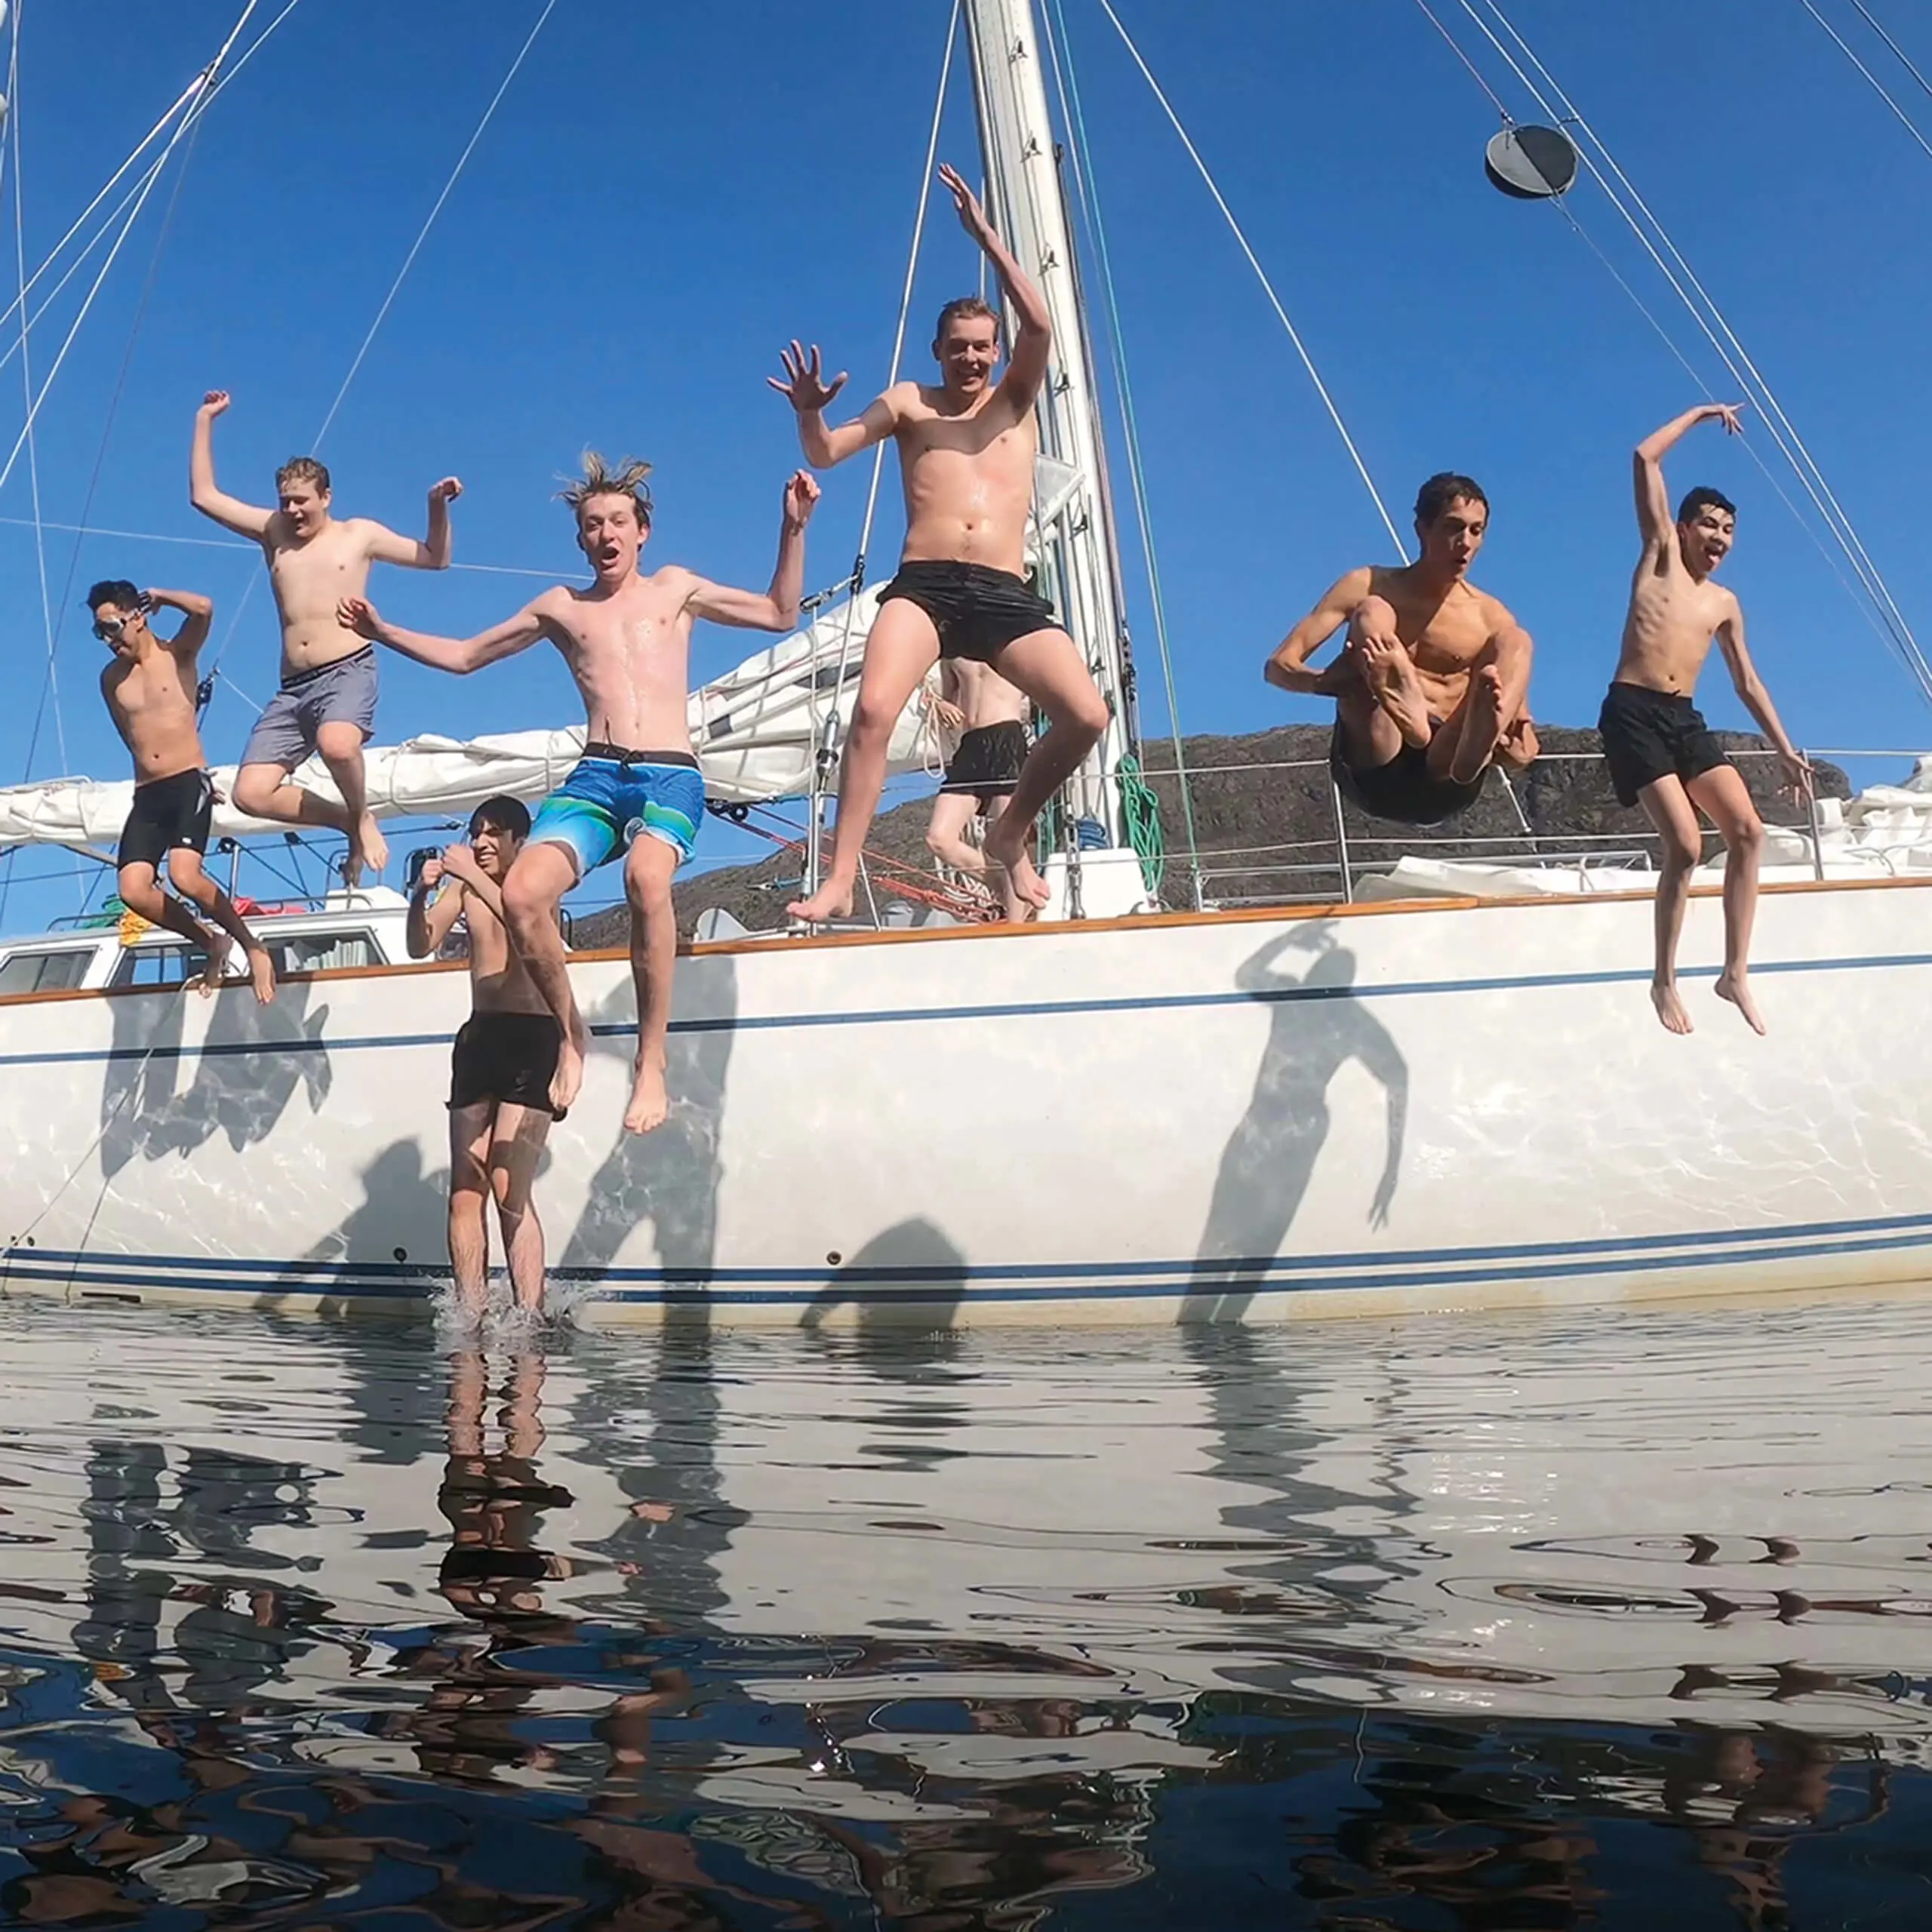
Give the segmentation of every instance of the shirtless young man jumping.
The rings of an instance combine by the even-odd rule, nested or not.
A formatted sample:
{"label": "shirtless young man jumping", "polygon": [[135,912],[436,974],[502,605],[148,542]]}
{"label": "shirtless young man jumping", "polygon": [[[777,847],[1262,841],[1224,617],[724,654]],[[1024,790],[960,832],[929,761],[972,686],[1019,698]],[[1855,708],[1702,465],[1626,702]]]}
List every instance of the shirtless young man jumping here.
{"label": "shirtless young man jumping", "polygon": [[577,516],[578,542],[596,574],[589,589],[555,586],[507,620],[464,641],[423,635],[386,623],[363,597],[345,597],[338,614],[343,626],[435,667],[465,675],[548,639],[569,664],[586,709],[588,740],[579,763],[543,805],[503,888],[506,920],[517,952],[563,1034],[550,1099],[558,1110],[574,1104],[581,1084],[588,1035],[571,991],[557,912],[562,898],[589,872],[623,851],[638,1017],[638,1060],[625,1128],[645,1134],[666,1118],[666,1048],[676,942],[671,879],[693,848],[706,798],[688,726],[689,641],[694,620],[780,632],[796,626],[803,579],[805,527],[820,494],[817,483],[801,470],[786,484],[778,557],[769,589],[762,594],[719,585],[674,565],[643,576],[637,567],[652,519],[647,464],[630,461],[615,470],[587,451],[583,478],[562,493]]}
{"label": "shirtless young man jumping", "polygon": [[[1474,804],[1492,761],[1518,768],[1534,759],[1538,746],[1526,705],[1533,653],[1530,636],[1500,601],[1475,588],[1467,574],[1485,535],[1490,507],[1479,485],[1466,476],[1444,472],[1423,484],[1414,511],[1421,555],[1412,565],[1358,568],[1340,580],[1273,653],[1264,669],[1267,681],[1285,691],[1334,697],[1337,707],[1330,765],[1341,791],[1371,816],[1413,825],[1432,825]],[[1341,655],[1320,672],[1309,668],[1308,659],[1346,625],[1348,640]]]}
{"label": "shirtless young man jumping", "polygon": [[549,1097],[561,1032],[508,939],[501,894],[503,882],[531,827],[529,811],[516,798],[486,799],[470,817],[468,844],[454,845],[425,865],[411,902],[405,938],[412,958],[433,956],[460,918],[467,924],[472,1011],[454,1042],[449,1102],[451,1161],[447,1239],[459,1308],[466,1318],[480,1318],[486,1307],[489,1251],[488,1204],[494,1197],[507,1271],[518,1308],[540,1312],[544,1305],[545,1260],[543,1231],[531,1200],[532,1183],[555,1112]]}
{"label": "shirtless young man jumping", "polygon": [[[135,793],[118,854],[118,890],[124,903],[142,918],[178,934],[204,952],[208,963],[200,984],[204,994],[217,991],[234,944],[244,948],[257,999],[265,1005],[273,999],[276,983],[271,958],[202,865],[216,798],[198,731],[196,655],[208,632],[214,606],[205,595],[161,589],[141,592],[125,579],[95,584],[87,596],[96,635],[114,654],[100,682],[113,723],[134,758]],[[171,639],[162,640],[150,626],[149,614],[165,608],[180,612],[184,619]],[[164,864],[174,888],[222,930],[213,934],[159,884]]]}
{"label": "shirtless young man jumping", "polygon": [[1766,1030],[1749,983],[1747,961],[1764,833],[1742,776],[1724,755],[1691,699],[1715,634],[1739,695],[1777,752],[1783,777],[1795,796],[1808,795],[1810,768],[1792,745],[1746,650],[1741,607],[1735,595],[1710,580],[1734,540],[1736,507],[1715,489],[1697,488],[1684,496],[1673,524],[1661,459],[1692,426],[1714,420],[1738,434],[1740,405],[1705,405],[1687,411],[1638,445],[1633,456],[1635,508],[1643,546],[1634,575],[1618,666],[1598,718],[1604,752],[1620,804],[1642,804],[1663,845],[1655,911],[1656,955],[1651,998],[1663,1026],[1678,1035],[1694,1030],[1676,989],[1675,956],[1691,874],[1701,855],[1700,810],[1715,824],[1727,849],[1724,886],[1725,961],[1715,989],[1761,1035]]}
{"label": "shirtless young man jumping", "polygon": [[1000,353],[998,318],[985,303],[969,297],[942,309],[933,347],[944,379],[938,387],[901,382],[874,401],[857,420],[830,429],[823,414],[848,377],[823,378],[819,349],[792,343],[783,355],[785,377],[768,380],[792,403],[805,459],[817,470],[830,467],[891,435],[900,452],[908,527],[899,571],[886,589],[866,646],[862,680],[844,752],[830,870],[817,892],[787,908],[797,920],[814,924],[849,915],[861,855],[882,788],[889,739],[904,706],[938,657],[987,663],[1045,712],[1052,727],[1033,746],[984,851],[1011,918],[1024,918],[1045,903],[1048,891],[1027,857],[1026,837],[1039,811],[1086,756],[1107,724],[1108,709],[1072,640],[1025,580],[1024,531],[1032,496],[1037,435],[1032,410],[1047,371],[1052,334],[1046,304],[994,231],[977,199],[953,169],[940,170],[964,227],[992,262],[1020,323],[1009,370],[996,384],[991,376]]}
{"label": "shirtless young man jumping", "polygon": [[960,732],[957,748],[946,766],[925,836],[928,848],[940,861],[977,879],[987,869],[982,850],[967,841],[964,831],[973,817],[983,817],[989,836],[1014,790],[1030,748],[1026,724],[1029,703],[1023,694],[985,663],[964,657],[942,659],[937,712],[941,722]]}
{"label": "shirtless young man jumping", "polygon": [[[343,628],[336,618],[339,600],[365,591],[370,567],[378,561],[429,571],[448,568],[452,546],[448,506],[463,488],[454,476],[438,481],[429,491],[427,536],[418,543],[368,518],[334,518],[328,471],[312,457],[293,459],[276,473],[278,508],[270,511],[226,494],[215,481],[211,426],[231,404],[226,392],[209,391],[197,413],[191,453],[191,502],[217,524],[261,544],[283,634],[280,689],[260,716],[244,752],[235,787],[235,806],[252,815],[293,825],[325,826],[343,832],[349,844],[344,881],[355,885],[366,866],[380,872],[388,862],[388,845],[367,805],[363,746],[373,734],[377,685],[375,655],[366,641]],[[340,805],[289,783],[290,774],[312,753],[319,753],[343,798]]]}

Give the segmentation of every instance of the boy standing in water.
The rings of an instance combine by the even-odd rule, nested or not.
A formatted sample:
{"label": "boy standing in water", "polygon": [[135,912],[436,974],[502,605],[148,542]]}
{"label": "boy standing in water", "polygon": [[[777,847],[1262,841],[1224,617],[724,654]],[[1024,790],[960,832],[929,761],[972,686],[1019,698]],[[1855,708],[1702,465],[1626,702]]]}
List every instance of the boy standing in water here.
{"label": "boy standing in water", "polygon": [[[100,682],[112,721],[133,757],[137,785],[118,855],[118,889],[123,903],[142,918],[180,934],[205,953],[208,964],[199,986],[205,995],[217,991],[234,944],[244,948],[257,999],[264,1005],[272,1001],[276,986],[272,958],[202,866],[215,798],[196,725],[196,655],[209,630],[214,605],[205,595],[171,590],[139,591],[127,580],[97,583],[88,594],[95,635],[114,654]],[[150,627],[149,613],[171,608],[185,619],[171,639],[163,640]],[[160,886],[163,863],[173,886],[222,930],[212,933]]]}
{"label": "boy standing in water", "polygon": [[460,918],[467,924],[472,1012],[454,1042],[450,1101],[451,1161],[448,1243],[459,1306],[467,1316],[479,1317],[486,1306],[488,1264],[488,1202],[494,1197],[506,1262],[517,1307],[540,1313],[545,1297],[543,1234],[531,1198],[535,1171],[554,1115],[550,1093],[561,1032],[510,943],[503,916],[502,885],[531,827],[529,811],[518,800],[500,795],[480,804],[469,820],[468,844],[456,844],[426,864],[411,900],[406,937],[411,958],[432,957]]}
{"label": "boy standing in water", "polygon": [[1694,488],[1678,506],[1674,524],[1661,465],[1663,457],[1692,426],[1713,420],[1736,435],[1742,405],[1706,405],[1689,410],[1647,438],[1633,453],[1635,506],[1643,547],[1633,579],[1619,664],[1598,719],[1604,755],[1620,804],[1641,804],[1663,847],[1655,909],[1656,956],[1651,1000],[1665,1028],[1679,1035],[1694,1030],[1678,992],[1675,960],[1691,873],[1701,854],[1700,810],[1714,824],[1727,848],[1724,887],[1724,964],[1715,988],[1760,1035],[1766,1031],[1748,980],[1747,956],[1756,903],[1763,826],[1740,774],[1724,755],[1690,697],[1715,635],[1739,695],[1775,749],[1786,782],[1800,798],[1808,794],[1810,771],[1791,743],[1748,654],[1739,599],[1711,580],[1734,540],[1736,507],[1715,488]]}
{"label": "boy standing in water", "polygon": [[[448,568],[452,546],[448,506],[463,488],[455,477],[441,478],[429,491],[427,537],[418,543],[368,518],[334,519],[328,471],[313,457],[295,457],[277,472],[278,507],[272,512],[223,494],[215,481],[211,425],[230,405],[226,392],[209,391],[196,416],[191,454],[191,502],[212,521],[261,544],[283,633],[281,688],[259,718],[245,750],[234,788],[236,807],[251,815],[292,825],[326,826],[343,832],[349,843],[344,880],[354,886],[367,866],[380,872],[388,862],[387,844],[367,805],[363,746],[373,734],[377,681],[374,650],[336,620],[338,601],[365,590],[371,565],[379,561],[429,571]],[[340,806],[289,782],[291,773],[313,752],[319,754],[342,796]]]}
{"label": "boy standing in water", "polygon": [[820,494],[815,481],[801,470],[785,486],[778,556],[769,589],[762,594],[720,585],[673,565],[644,576],[637,566],[652,520],[647,463],[629,460],[614,469],[586,451],[584,476],[562,493],[577,518],[578,543],[596,574],[589,589],[554,586],[506,621],[462,641],[414,632],[386,623],[363,597],[345,596],[338,612],[343,626],[435,667],[464,675],[548,639],[570,666],[586,709],[588,743],[565,782],[545,801],[502,889],[511,941],[563,1033],[550,1099],[558,1111],[575,1103],[589,1037],[571,989],[557,915],[562,897],[590,872],[623,851],[638,1019],[638,1055],[626,1130],[648,1133],[666,1118],[666,1047],[677,939],[670,885],[677,866],[691,856],[706,798],[688,727],[689,641],[694,620],[779,632],[795,627],[803,579],[805,527]]}

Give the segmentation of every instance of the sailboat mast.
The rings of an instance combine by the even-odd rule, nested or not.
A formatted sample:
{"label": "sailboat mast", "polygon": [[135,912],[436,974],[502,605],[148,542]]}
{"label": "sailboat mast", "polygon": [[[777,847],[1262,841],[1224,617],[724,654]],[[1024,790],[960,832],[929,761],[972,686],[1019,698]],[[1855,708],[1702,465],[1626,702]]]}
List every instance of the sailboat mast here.
{"label": "sailboat mast", "polygon": [[1037,403],[1039,453],[1035,493],[1041,586],[1089,664],[1112,713],[1108,729],[1070,786],[1075,817],[1098,823],[1110,848],[1127,843],[1118,771],[1121,756],[1138,751],[1132,665],[1106,471],[1104,435],[1057,148],[1048,109],[1041,39],[1031,0],[964,0],[989,211],[1015,257],[1044,294],[1054,338],[1049,373]]}

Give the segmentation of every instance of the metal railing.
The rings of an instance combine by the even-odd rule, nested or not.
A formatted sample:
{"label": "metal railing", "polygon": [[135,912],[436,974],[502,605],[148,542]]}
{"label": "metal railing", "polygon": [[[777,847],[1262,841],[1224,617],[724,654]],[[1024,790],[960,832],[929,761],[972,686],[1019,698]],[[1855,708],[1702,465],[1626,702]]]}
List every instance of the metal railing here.
{"label": "metal railing", "polygon": [[[1252,779],[1258,774],[1319,771],[1327,798],[1333,830],[1320,838],[1198,849],[1187,887],[1194,910],[1241,906],[1353,901],[1364,879],[1392,872],[1401,858],[1438,854],[1485,866],[1581,872],[1611,866],[1655,870],[1660,835],[1647,826],[1605,832],[1536,832],[1509,774],[1499,770],[1491,785],[1503,787],[1503,804],[1521,829],[1503,833],[1390,825],[1385,831],[1349,804],[1324,758],[1303,758],[1211,765],[1189,764],[1186,777],[1198,816],[1212,819],[1211,788],[1216,780]],[[1815,789],[1791,820],[1766,814],[1766,828],[1803,841],[1814,878],[1826,877],[1826,828]],[[1810,761],[1916,763],[1922,752],[1834,750],[1801,752]],[[1602,764],[1600,751],[1543,753],[1537,764]],[[1171,768],[1144,771],[1145,782],[1171,797],[1175,780]],[[1775,758],[1769,747],[1738,747],[1727,754],[1735,761]],[[1497,794],[1488,786],[1472,812]],[[1706,829],[1706,854],[1718,834]]]}

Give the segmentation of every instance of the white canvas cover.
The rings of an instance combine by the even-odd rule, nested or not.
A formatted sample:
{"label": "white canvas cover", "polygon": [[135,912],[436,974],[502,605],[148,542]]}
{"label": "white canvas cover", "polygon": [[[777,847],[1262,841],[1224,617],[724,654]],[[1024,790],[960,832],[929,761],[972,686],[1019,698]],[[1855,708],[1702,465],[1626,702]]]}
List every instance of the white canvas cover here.
{"label": "white canvas cover", "polygon": [[[878,605],[878,589],[823,611],[811,626],[748,659],[691,695],[688,723],[709,798],[735,803],[798,795],[806,792],[827,706],[835,700],[842,725],[848,723],[857,693],[863,642]],[[426,734],[366,752],[369,799],[378,817],[464,816],[486,797],[505,793],[534,804],[561,780],[579,753],[586,735],[581,726],[561,730],[537,729],[466,740]],[[73,777],[0,789],[0,848],[19,843],[111,848],[118,839],[131,804],[133,783]],[[937,765],[937,743],[918,694],[903,715],[890,745],[889,771],[898,774]],[[276,832],[287,829],[238,813],[231,803],[235,766],[217,767],[216,832],[236,836]],[[320,759],[311,757],[295,774],[297,783],[328,797],[338,795]]]}

